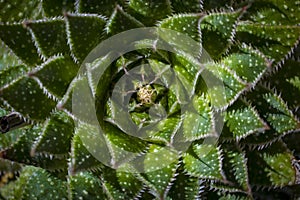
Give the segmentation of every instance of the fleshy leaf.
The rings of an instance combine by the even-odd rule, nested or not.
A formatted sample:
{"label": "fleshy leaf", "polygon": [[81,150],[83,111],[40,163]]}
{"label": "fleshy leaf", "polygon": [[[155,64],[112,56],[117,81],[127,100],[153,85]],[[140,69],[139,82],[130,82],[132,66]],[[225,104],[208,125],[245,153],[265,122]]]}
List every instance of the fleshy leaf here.
{"label": "fleshy leaf", "polygon": [[74,129],[74,125],[72,119],[62,112],[57,112],[53,114],[52,114],[50,119],[46,122],[45,127],[42,134],[40,136],[35,143],[33,149],[32,148],[32,153],[40,153],[56,155],[67,155],[70,148],[71,142],[71,138],[73,134]]}
{"label": "fleshy leaf", "polygon": [[214,134],[214,123],[213,114],[212,110],[210,106],[210,102],[203,96],[195,96],[193,100],[193,106],[184,113],[185,116],[183,122],[183,134],[187,141],[194,141],[194,140],[203,138]]}
{"label": "fleshy leaf", "polygon": [[145,174],[143,175],[146,180],[146,184],[149,185],[151,192],[158,198],[164,198],[170,186],[175,174],[177,168],[178,160],[178,156],[177,152],[175,152],[168,148],[161,147],[156,145],[152,145],[149,150],[149,152],[145,155],[144,166]]}
{"label": "fleshy leaf", "polygon": [[203,190],[203,186],[201,186],[199,179],[194,177],[191,177],[182,173],[178,174],[180,175],[177,175],[175,180],[168,193],[168,197],[169,197],[172,199],[182,199],[188,200],[193,199],[197,199],[198,196],[199,198],[199,193]]}
{"label": "fleshy leaf", "polygon": [[183,160],[185,168],[188,174],[189,174],[196,177],[208,179],[213,179],[222,180],[223,178],[221,166],[221,159],[220,150],[212,145],[208,144],[195,144],[190,152],[185,153]]}
{"label": "fleshy leaf", "polygon": [[106,26],[107,33],[112,35],[128,30],[136,28],[144,27],[144,25],[139,21],[127,13],[119,6],[117,6],[111,16]]}
{"label": "fleshy leaf", "polygon": [[1,1],[0,4],[1,11],[0,16],[0,21],[3,22],[12,22],[19,21],[25,18],[30,19],[35,19],[41,17],[42,13],[40,8],[40,3],[39,1],[17,0],[14,0],[10,1]]}
{"label": "fleshy leaf", "polygon": [[26,66],[22,65],[17,65],[19,66],[11,66],[7,68],[0,71],[0,88],[1,88],[10,83],[14,80],[23,75],[27,72],[28,68]]}
{"label": "fleshy leaf", "polygon": [[160,22],[159,27],[167,29],[169,29],[183,33],[190,37],[196,41],[200,41],[200,36],[198,28],[198,22],[201,17],[201,15],[197,14],[178,14],[180,15],[175,15],[165,19]]}
{"label": "fleshy leaf", "polygon": [[79,68],[77,64],[74,63],[70,57],[66,56],[65,57],[61,56],[56,56],[51,58],[41,66],[33,70],[30,74],[32,76],[38,77],[38,78],[42,83],[45,88],[52,94],[59,98],[63,96],[66,92],[67,89],[69,85],[73,79],[77,74]]}
{"label": "fleshy leaf", "polygon": [[79,14],[66,14],[67,24],[68,43],[70,44],[71,51],[74,56],[79,62],[83,62],[85,58],[90,52],[94,48],[102,41],[103,37],[103,30],[106,22],[102,16],[95,15],[89,14],[91,15]]}
{"label": "fleshy leaf", "polygon": [[81,172],[71,177],[70,176],[70,181],[69,181],[71,192],[72,199],[98,199],[102,200],[107,198],[104,192],[99,178],[92,174],[88,172]]}
{"label": "fleshy leaf", "polygon": [[251,42],[251,45],[257,48],[271,59],[273,59],[277,62],[281,61],[287,54],[291,52],[291,49],[298,43],[300,31],[300,26],[285,26],[267,25],[248,23],[243,22],[237,26],[238,38],[239,40],[247,43]]}
{"label": "fleshy leaf", "polygon": [[235,12],[228,13],[222,12],[224,13],[212,13],[203,17],[200,21],[201,36],[202,38],[204,48],[209,54],[213,59],[217,58],[227,50],[231,44],[235,33],[235,26],[243,10],[242,9]]}
{"label": "fleshy leaf", "polygon": [[43,56],[48,57],[55,55],[59,53],[65,53],[65,54],[69,53],[69,48],[67,44],[67,37],[65,23],[63,19],[59,18],[53,18],[55,19],[46,20],[42,20],[31,22],[32,21],[25,22],[25,26],[29,28],[32,32],[36,43],[40,52]]}
{"label": "fleshy leaf", "polygon": [[12,196],[9,198],[16,199],[20,199],[18,198],[25,199],[67,199],[67,187],[65,183],[58,179],[49,175],[44,169],[34,167],[30,166],[26,166],[22,171],[19,179],[14,183],[13,192]]}
{"label": "fleshy leaf", "polygon": [[267,115],[267,119],[274,129],[279,133],[285,133],[292,130],[299,128],[300,124],[300,122],[299,122],[288,108],[284,101],[278,96],[274,94],[269,93],[264,95],[265,100],[267,101],[269,105],[281,112],[279,113],[268,113]]}
{"label": "fleshy leaf", "polygon": [[135,197],[139,195],[143,188],[143,183],[139,180],[138,179],[134,173],[129,172],[119,170],[121,171],[117,171],[117,175],[119,185],[120,184],[122,192],[126,193],[129,197]]}
{"label": "fleshy leaf", "polygon": [[208,92],[210,99],[212,102],[212,104],[218,108],[222,108],[226,107],[234,102],[247,87],[247,84],[243,81],[232,71],[224,66],[225,65],[214,63],[208,63],[206,66],[210,73],[211,72],[216,79],[221,80],[223,84],[216,82],[214,78],[208,79],[205,80],[207,84],[210,88],[208,88]]}
{"label": "fleshy leaf", "polygon": [[75,10],[75,0],[43,0],[42,2],[42,6],[46,16],[50,17],[51,16],[62,16],[64,12],[74,12]]}
{"label": "fleshy leaf", "polygon": [[251,184],[256,184],[262,186],[275,186],[280,187],[294,184],[296,176],[296,172],[291,162],[292,156],[283,143],[279,141],[273,144],[267,148],[259,152],[248,152],[248,163],[250,167],[253,163],[256,167],[249,168],[249,178]]}
{"label": "fleshy leaf", "polygon": [[289,184],[293,184],[295,180],[295,171],[292,165],[291,164],[291,154],[287,153],[280,153],[282,154],[272,155],[265,154],[263,155],[265,162],[271,167],[265,170],[267,173],[272,183],[279,186]]}
{"label": "fleshy leaf", "polygon": [[22,62],[9,48],[9,47],[4,44],[5,43],[1,41],[0,44],[0,70],[2,70],[10,66],[17,66],[22,64]]}
{"label": "fleshy leaf", "polygon": [[30,154],[30,150],[35,138],[38,137],[39,133],[41,130],[41,128],[37,126],[29,129],[23,130],[23,133],[19,136],[17,140],[8,147],[6,149],[2,150],[2,152],[5,156],[2,157],[4,158],[13,161],[21,163],[26,163],[28,164],[34,161],[34,159]]}
{"label": "fleshy leaf", "polygon": [[41,60],[39,56],[36,48],[32,39],[32,37],[29,31],[25,28],[24,28],[22,24],[1,24],[0,27],[0,37],[1,39],[22,61],[30,66],[41,63]]}
{"label": "fleshy leaf", "polygon": [[233,151],[227,153],[230,159],[229,163],[230,162],[232,164],[235,178],[236,180],[244,191],[248,191],[249,189],[248,170],[247,164],[247,160],[244,153],[236,152],[231,152]]}
{"label": "fleshy leaf", "polygon": [[147,143],[137,137],[134,137],[121,131],[121,130],[107,123],[104,128],[104,131],[109,142],[110,147],[112,156],[112,162],[115,167],[119,166],[135,158],[144,152],[147,148]]}
{"label": "fleshy leaf", "polygon": [[261,132],[268,128],[268,127],[264,122],[259,116],[257,112],[251,107],[246,107],[246,108],[238,110],[234,110],[230,112],[227,112],[226,118],[226,122],[230,129],[234,137],[238,140],[242,138],[244,138],[253,133],[257,132]]}
{"label": "fleshy leaf", "polygon": [[158,139],[167,143],[171,143],[172,137],[177,131],[179,127],[181,121],[179,118],[179,116],[174,116],[176,117],[172,117],[166,118],[158,122],[158,124],[154,127],[147,133],[150,137],[152,139]]}
{"label": "fleshy leaf", "polygon": [[0,96],[12,107],[19,112],[24,116],[34,120],[42,120],[46,119],[49,115],[52,109],[54,109],[56,102],[48,97],[40,87],[38,83],[34,79],[27,77],[21,77],[16,81],[5,87],[0,90]]}
{"label": "fleshy leaf", "polygon": [[300,14],[299,2],[297,1],[287,0],[289,1],[283,0],[266,0],[262,1],[259,1],[254,3],[253,7],[258,7],[259,9],[256,15],[251,16],[252,20],[258,23],[269,25],[295,25],[299,22],[300,18]]}
{"label": "fleshy leaf", "polygon": [[247,83],[251,83],[253,85],[260,79],[266,70],[269,65],[270,62],[259,52],[252,49],[251,48],[244,45],[242,48],[243,53],[238,53],[232,54],[229,56],[223,59],[222,62],[223,63],[229,68],[235,71],[238,76],[245,81],[247,81]]}
{"label": "fleshy leaf", "polygon": [[152,1],[154,0],[149,1],[141,0],[129,0],[128,5],[128,12],[134,16],[135,17],[141,19],[141,22],[147,26],[153,26],[155,22],[166,17],[167,15],[171,14],[171,8],[170,1],[168,0],[158,0]]}
{"label": "fleshy leaf", "polygon": [[103,163],[101,163],[101,158],[100,160],[93,156],[96,155],[101,156],[102,152],[99,152],[99,150],[105,151],[106,150],[108,153],[108,149],[106,149],[105,150],[101,141],[99,143],[100,135],[100,134],[94,130],[98,130],[93,127],[86,124],[80,123],[79,127],[77,127],[75,134],[72,141],[71,148],[71,161],[70,165],[69,170],[71,174],[75,174],[77,172],[85,170],[93,170],[101,168],[103,165]]}

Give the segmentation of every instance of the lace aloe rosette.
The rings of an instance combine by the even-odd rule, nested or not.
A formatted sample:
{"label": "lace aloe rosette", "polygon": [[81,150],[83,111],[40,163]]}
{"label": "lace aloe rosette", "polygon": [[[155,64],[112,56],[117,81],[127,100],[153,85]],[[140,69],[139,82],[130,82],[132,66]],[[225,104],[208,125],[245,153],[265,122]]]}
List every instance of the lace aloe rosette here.
{"label": "lace aloe rosette", "polygon": [[[178,153],[177,157],[188,149],[193,141],[203,139],[206,145],[214,145],[219,135],[217,129],[221,130],[223,123],[216,125],[216,117],[214,112],[221,109],[223,104],[226,100],[218,94],[225,93],[224,84],[206,70],[206,65],[211,59],[199,43],[179,32],[160,28],[138,28],[115,35],[102,42],[87,56],[81,66],[80,72],[72,88],[72,114],[77,120],[77,128],[85,127],[85,131],[78,133],[87,149],[104,164],[119,170],[128,165],[140,166],[137,172],[157,170],[170,164],[165,162],[179,162],[171,156]],[[124,141],[121,147],[113,143],[105,144],[109,137],[118,138],[120,133],[113,137],[114,131],[110,131],[111,125],[116,127],[130,138],[138,143],[146,143],[139,151],[135,145]],[[139,57],[137,62],[126,64],[126,58],[140,52],[148,51],[161,60],[154,60],[152,56]],[[152,155],[153,167],[149,169],[142,165],[144,157],[148,157]],[[165,59],[174,59],[176,64],[173,68]],[[198,88],[197,84],[200,77],[205,85]],[[154,152],[146,153],[148,148],[155,148]],[[161,152],[171,160],[162,159]],[[191,73],[186,68],[183,64],[189,64]],[[201,89],[204,93],[196,92],[197,88]],[[111,132],[107,136],[105,131]],[[222,118],[217,121],[223,122]],[[169,150],[170,156],[166,155]],[[215,101],[210,101],[213,97]]]}
{"label": "lace aloe rosette", "polygon": [[[225,2],[205,1],[93,1],[44,1],[37,3],[23,1],[1,2],[1,14],[0,37],[3,42],[0,78],[1,116],[8,116],[12,112],[18,112],[20,121],[10,124],[12,129],[1,136],[1,171],[4,177],[15,176],[0,190],[4,199],[87,199],[91,198],[106,199],[191,199],[204,198],[237,199],[297,197],[299,175],[297,171],[299,148],[296,142],[299,138],[299,22],[299,2],[274,0]],[[153,32],[135,37],[134,50],[125,53],[115,48],[107,50],[110,46],[105,44],[105,54],[99,54],[102,48],[92,51],[99,44],[125,31],[142,27],[155,27],[155,31],[169,29],[180,33],[180,37],[164,32],[149,40]],[[159,47],[161,41],[167,41],[169,48],[181,44],[176,48],[166,49]],[[30,125],[13,130],[14,123],[19,125],[23,121]],[[193,39],[197,45],[180,41],[186,37]],[[131,39],[127,33],[124,41],[116,41],[123,45]],[[202,57],[204,48],[212,59]],[[205,68],[199,68],[199,62],[205,64]],[[96,55],[91,61],[88,55]],[[104,134],[98,134],[100,126]]]}

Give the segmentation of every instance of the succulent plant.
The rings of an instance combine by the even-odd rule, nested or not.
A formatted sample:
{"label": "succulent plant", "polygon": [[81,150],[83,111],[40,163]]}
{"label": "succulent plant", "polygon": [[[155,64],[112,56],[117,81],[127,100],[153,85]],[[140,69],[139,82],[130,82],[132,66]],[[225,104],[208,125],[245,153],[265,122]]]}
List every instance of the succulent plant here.
{"label": "succulent plant", "polygon": [[[300,126],[299,98],[300,82],[300,1],[287,0],[194,1],[166,0],[156,1],[140,0],[88,1],[82,0],[40,1],[14,0],[0,2],[0,36],[1,40],[0,85],[0,143],[1,199],[295,199],[300,196],[299,132]],[[178,38],[163,32],[161,38],[176,43],[186,36],[197,43],[195,51],[188,55],[177,48],[172,52],[157,48],[152,40],[141,40],[135,43],[135,49],[122,54],[113,48],[111,52],[119,53],[116,59],[110,59],[111,54],[99,56],[90,63],[88,55],[95,55],[98,45],[129,30],[142,30],[146,27],[177,31]],[[204,54],[210,55],[209,59],[200,60],[205,67],[200,69],[197,60]],[[94,125],[92,108],[95,109],[96,120],[99,126]],[[193,48],[190,43],[181,43],[183,48]],[[87,82],[90,91],[82,89]],[[127,42],[115,40],[122,46]],[[100,126],[104,134],[97,134]],[[105,43],[102,47],[109,48],[109,43]],[[74,97],[81,97],[78,103]],[[203,74],[207,75],[210,79],[203,78]],[[91,96],[95,101],[90,104]]]}

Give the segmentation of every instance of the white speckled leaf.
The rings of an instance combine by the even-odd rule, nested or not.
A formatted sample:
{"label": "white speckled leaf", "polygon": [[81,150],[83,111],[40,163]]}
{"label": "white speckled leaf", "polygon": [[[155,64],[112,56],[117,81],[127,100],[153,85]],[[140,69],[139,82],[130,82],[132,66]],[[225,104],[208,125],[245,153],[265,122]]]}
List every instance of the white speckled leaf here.
{"label": "white speckled leaf", "polygon": [[76,60],[77,60],[81,63],[90,52],[94,48],[102,41],[103,37],[103,31],[106,21],[102,16],[89,14],[67,14],[66,16],[67,24],[67,28],[68,42],[70,46],[72,53]]}
{"label": "white speckled leaf", "polygon": [[44,120],[49,116],[51,111],[55,108],[56,102],[50,98],[44,93],[43,89],[41,89],[39,84],[34,79],[27,77],[21,77],[14,82],[9,85],[5,87],[0,89],[0,97],[4,99],[9,105],[19,112],[24,116],[34,120]]}
{"label": "white speckled leaf", "polygon": [[183,134],[186,140],[189,141],[193,141],[197,139],[200,139],[214,134],[214,122],[212,109],[208,100],[208,99],[203,96],[195,96],[193,99],[193,107],[191,107],[184,113],[183,128]]}
{"label": "white speckled leaf", "polygon": [[170,187],[172,179],[174,178],[178,163],[178,153],[169,148],[165,147],[165,148],[155,145],[151,145],[149,152],[145,155],[144,166],[145,174],[143,174],[146,180],[146,184],[150,187],[153,193],[158,198],[164,198],[169,187]]}
{"label": "white speckled leaf", "polygon": [[233,38],[235,34],[235,26],[239,18],[244,11],[241,9],[237,11],[231,12],[211,13],[203,17],[200,21],[201,36],[202,38],[204,48],[209,54],[213,59],[217,58],[225,52],[229,48],[232,43]]}
{"label": "white speckled leaf", "polygon": [[244,138],[253,133],[257,132],[261,132],[267,129],[268,129],[268,127],[255,110],[251,107],[246,107],[246,108],[238,110],[234,110],[230,112],[227,112],[226,117],[225,117],[227,125],[229,126],[230,130],[235,138],[238,140],[242,138]]}
{"label": "white speckled leaf", "polygon": [[69,186],[71,190],[71,195],[72,199],[97,199],[102,200],[107,198],[102,187],[102,185],[99,178],[91,173],[89,172],[80,172],[75,175],[70,177],[69,184]]}
{"label": "white speckled leaf", "polygon": [[32,37],[29,31],[25,28],[24,28],[22,24],[1,24],[0,27],[0,38],[22,61],[30,66],[33,66],[41,63],[41,60],[39,56],[36,48],[32,39]]}
{"label": "white speckled leaf", "polygon": [[27,27],[31,30],[36,43],[40,51],[40,52],[43,56],[48,57],[55,55],[59,53],[63,53],[68,54],[69,52],[69,48],[67,44],[67,36],[66,32],[65,21],[61,18],[52,18],[54,19],[36,21],[32,22],[26,22],[26,27]]}
{"label": "white speckled leaf", "polygon": [[57,112],[53,114],[52,114],[49,120],[44,125],[43,133],[38,137],[33,147],[32,152],[36,153],[40,153],[56,155],[67,155],[69,151],[71,144],[71,137],[73,136],[74,130],[74,123],[73,121],[66,113],[62,112]]}
{"label": "white speckled leaf", "polygon": [[213,179],[222,180],[223,178],[221,166],[221,161],[220,150],[212,145],[208,144],[197,144],[193,145],[193,150],[184,154],[183,161],[187,173],[193,176],[206,179]]}
{"label": "white speckled leaf", "polygon": [[39,67],[31,72],[31,76],[33,76],[38,77],[38,78],[47,89],[50,93],[58,97],[62,97],[65,94],[68,87],[71,82],[77,74],[79,67],[77,64],[75,64],[69,56],[54,56],[48,60]]}
{"label": "white speckled leaf", "polygon": [[129,14],[124,11],[120,6],[117,6],[109,19],[109,20],[106,26],[107,32],[107,33],[112,35],[128,30],[136,28],[139,28],[144,26],[141,22],[136,19]]}
{"label": "white speckled leaf", "polygon": [[143,23],[148,26],[153,26],[155,22],[166,17],[167,15],[171,14],[171,8],[170,1],[168,0],[140,0],[129,0],[127,5],[129,10],[128,12],[137,18],[140,18],[142,23]]}

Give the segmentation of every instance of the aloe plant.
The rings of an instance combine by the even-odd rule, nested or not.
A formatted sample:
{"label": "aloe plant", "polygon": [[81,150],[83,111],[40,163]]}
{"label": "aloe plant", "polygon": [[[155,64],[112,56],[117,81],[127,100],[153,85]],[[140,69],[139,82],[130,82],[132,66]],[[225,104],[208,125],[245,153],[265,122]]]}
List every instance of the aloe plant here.
{"label": "aloe plant", "polygon": [[[299,166],[300,147],[299,122],[300,58],[300,2],[291,0],[201,1],[164,0],[160,1],[136,0],[94,1],[74,0],[52,1],[48,0],[38,1],[0,1],[0,36],[1,40],[0,83],[0,130],[2,134],[0,140],[0,168],[2,180],[0,191],[1,199],[267,199],[295,199],[300,196],[299,188],[300,176]],[[196,50],[191,53],[196,59],[177,48],[173,52],[153,46],[153,41],[143,40],[136,43],[133,50],[119,55],[115,59],[102,55],[88,63],[89,55],[97,55],[97,47],[109,48],[109,39],[130,30],[142,30],[146,27],[176,31],[180,37],[176,38],[166,32],[161,35],[164,40],[176,43],[186,36],[196,43]],[[200,61],[205,67],[200,70],[197,59],[205,54],[211,57]],[[181,43],[183,48],[193,48],[190,43]],[[92,118],[95,112],[97,127]],[[98,134],[99,127],[104,131],[102,135]],[[203,78],[206,73],[211,82]],[[82,89],[87,84],[91,90]],[[116,40],[121,45],[126,41]],[[79,103],[74,97],[80,97]],[[189,103],[184,103],[189,96]]]}

